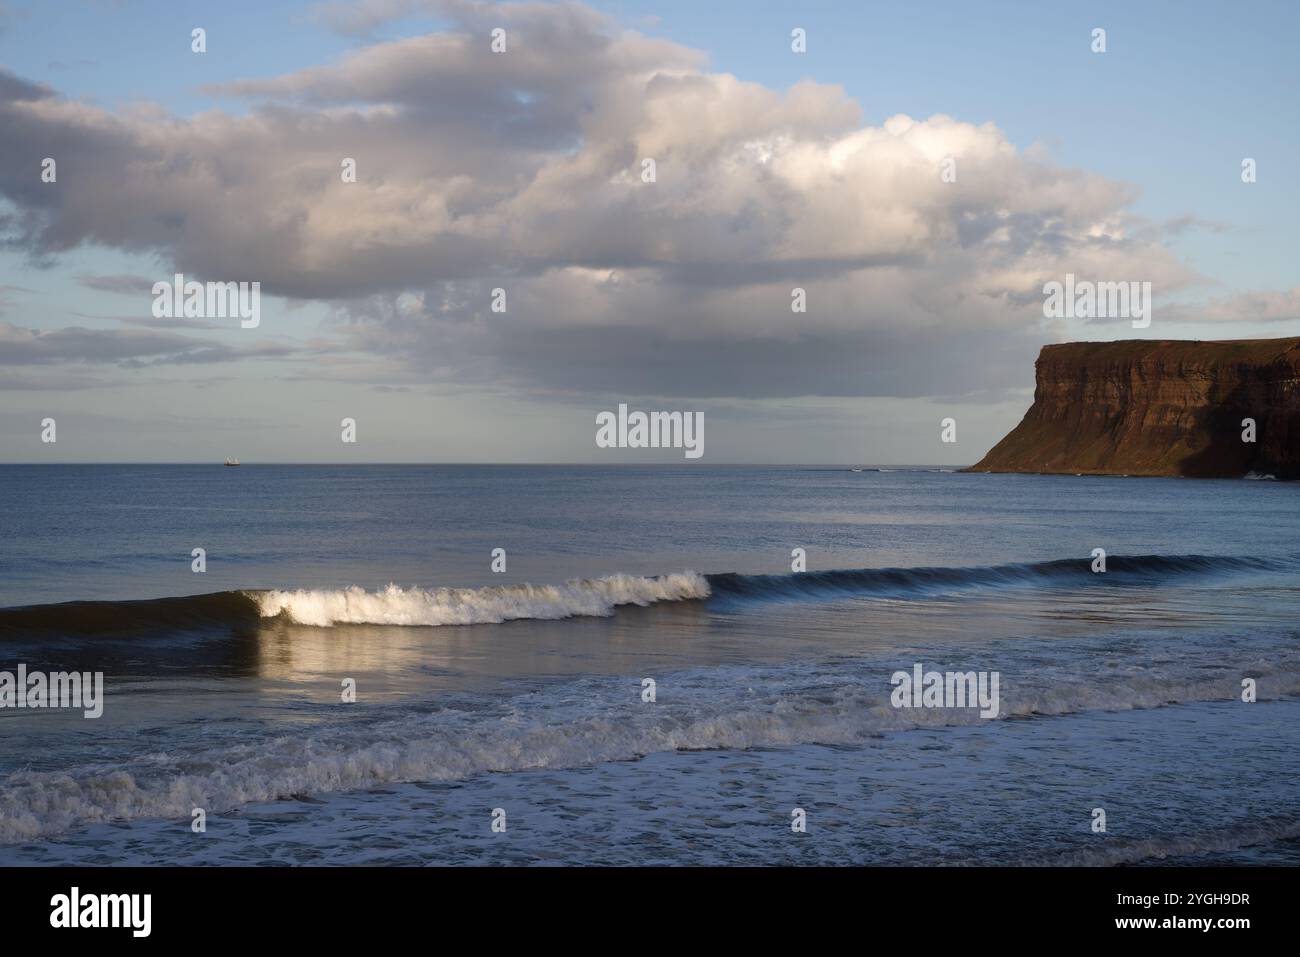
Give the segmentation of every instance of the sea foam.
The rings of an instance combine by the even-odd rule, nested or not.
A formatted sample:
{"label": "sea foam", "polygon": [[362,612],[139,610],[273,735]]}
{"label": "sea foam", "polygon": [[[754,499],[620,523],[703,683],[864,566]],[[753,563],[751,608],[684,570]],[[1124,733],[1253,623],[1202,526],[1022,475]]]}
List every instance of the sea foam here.
{"label": "sea foam", "polygon": [[340,590],[275,590],[245,593],[256,602],[262,617],[284,616],[299,624],[321,626],[349,623],[418,626],[435,626],[497,623],[520,619],[554,620],[577,616],[609,616],[618,605],[644,606],[659,602],[708,598],[711,588],[703,575],[690,571],[656,577],[646,577],[618,574],[595,579],[570,581],[561,585],[512,585],[477,588],[402,588],[393,584],[375,593],[356,587]]}
{"label": "sea foam", "polygon": [[[401,782],[463,780],[485,773],[580,767],[681,750],[770,748],[806,744],[856,745],[879,735],[915,729],[986,725],[974,709],[898,709],[890,706],[887,663],[837,660],[796,665],[706,668],[661,677],[660,687],[672,691],[653,706],[641,702],[635,682],[596,675],[510,698],[493,707],[402,710],[348,723],[206,747],[198,739],[187,747],[116,762],[55,771],[17,771],[0,780],[0,844],[36,840],[87,824],[148,818],[185,819],[196,806],[221,814],[243,805],[299,795],[354,790]],[[1087,711],[1126,711],[1194,701],[1237,702],[1242,667],[1261,677],[1261,701],[1300,693],[1300,653],[1282,653],[1271,665],[1240,661],[1209,676],[1195,658],[1171,677],[1137,665],[1131,674],[1086,675],[1039,665],[1005,691],[999,718],[1025,719]]]}

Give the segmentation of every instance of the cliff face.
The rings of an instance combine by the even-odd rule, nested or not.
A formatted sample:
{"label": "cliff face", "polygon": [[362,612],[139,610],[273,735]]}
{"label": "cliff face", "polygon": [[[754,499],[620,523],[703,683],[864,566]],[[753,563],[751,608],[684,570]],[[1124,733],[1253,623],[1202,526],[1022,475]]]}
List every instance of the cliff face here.
{"label": "cliff face", "polygon": [[[1070,343],[1044,346],[1037,361],[1035,401],[1020,424],[969,471],[1112,474],[1212,477],[1240,477],[1250,472],[1271,474],[1279,478],[1300,478],[1300,338],[1206,342],[1142,340]],[[1256,442],[1243,442],[1243,418],[1256,420]]]}

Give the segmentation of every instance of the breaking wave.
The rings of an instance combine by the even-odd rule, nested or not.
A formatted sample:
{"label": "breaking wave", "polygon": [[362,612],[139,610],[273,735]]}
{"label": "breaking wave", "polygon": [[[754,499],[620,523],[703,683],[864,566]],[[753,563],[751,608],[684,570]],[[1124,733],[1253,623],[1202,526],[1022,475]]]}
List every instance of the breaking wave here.
{"label": "breaking wave", "polygon": [[693,571],[650,577],[619,574],[552,585],[523,584],[474,588],[405,588],[395,585],[371,592],[363,589],[246,590],[135,601],[87,601],[0,609],[0,636],[141,636],[157,633],[255,627],[259,619],[280,618],[304,625],[366,624],[424,626],[487,624],[523,619],[551,620],[579,616],[610,616],[617,607],[716,598],[720,604],[848,597],[915,599],[956,591],[1054,585],[1102,587],[1153,584],[1188,576],[1296,569],[1297,558],[1277,559],[1228,556],[1176,555],[1108,556],[1106,574],[1093,574],[1089,557],[989,566],[846,569],[772,575],[726,573],[705,575]]}
{"label": "breaking wave", "polygon": [[658,602],[708,598],[710,587],[704,576],[689,571],[657,577],[642,577],[619,574],[592,580],[574,580],[562,585],[515,585],[475,588],[404,589],[393,584],[376,593],[357,588],[329,591],[309,590],[287,591],[278,590],[250,593],[263,617],[284,616],[299,624],[325,626],[343,623],[426,626],[485,624],[522,619],[554,620],[577,616],[609,616],[617,606],[630,605],[646,606]]}

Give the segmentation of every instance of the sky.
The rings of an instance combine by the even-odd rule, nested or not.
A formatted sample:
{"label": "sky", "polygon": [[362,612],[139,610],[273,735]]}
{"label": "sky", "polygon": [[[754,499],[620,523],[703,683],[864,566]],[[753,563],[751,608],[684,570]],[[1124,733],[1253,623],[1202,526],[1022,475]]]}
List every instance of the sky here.
{"label": "sky", "polygon": [[[413,0],[249,4],[83,0],[0,2],[0,462],[559,462],[685,462],[681,451],[597,447],[596,414],[619,408],[702,412],[705,454],[691,463],[971,464],[1018,422],[1032,399],[1034,357],[1046,342],[1133,338],[1224,339],[1299,335],[1299,66],[1291,48],[1300,20],[1295,3],[729,2],[484,3]],[[1043,285],[1070,274],[1095,281],[1151,282],[1152,322],[1045,317]],[[260,282],[260,319],[156,316],[153,285],[178,273],[197,283]],[[354,419],[356,442],[342,442],[342,419]],[[941,441],[943,419],[954,419],[956,442]],[[44,419],[57,422],[56,442],[42,441]]]}

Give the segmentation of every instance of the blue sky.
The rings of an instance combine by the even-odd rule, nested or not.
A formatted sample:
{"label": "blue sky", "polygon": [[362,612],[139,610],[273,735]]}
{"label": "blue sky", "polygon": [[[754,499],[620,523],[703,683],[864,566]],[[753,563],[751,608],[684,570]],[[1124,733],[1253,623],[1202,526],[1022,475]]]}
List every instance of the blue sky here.
{"label": "blue sky", "polygon": [[[806,79],[842,87],[870,128],[901,112],[919,120],[941,113],[974,126],[991,122],[1019,153],[1032,148],[1055,167],[1086,172],[1135,190],[1126,212],[1160,229],[1154,241],[1201,279],[1172,289],[1163,302],[1193,305],[1239,293],[1278,293],[1294,288],[1300,188],[1290,166],[1300,151],[1300,71],[1292,49],[1300,17],[1293,3],[786,3],[592,2],[618,26],[705,53],[702,73],[731,75],[779,93]],[[184,120],[213,110],[244,117],[259,109],[259,98],[209,87],[336,65],[358,50],[457,26],[446,12],[399,15],[360,33],[342,30],[319,5],[295,3],[120,2],[0,3],[0,65],[16,76],[108,114],[128,116],[150,111]],[[136,421],[123,435],[147,435],[146,446],[100,441],[57,452],[76,461],[110,456],[113,448],[143,459],[202,458],[212,453],[183,437],[187,429],[153,416],[171,394],[178,417],[198,412],[214,394],[226,395],[250,429],[267,424],[247,401],[294,410],[249,445],[269,457],[285,445],[272,437],[276,428],[300,432],[314,405],[335,400],[400,424],[407,415],[382,382],[304,383],[289,396],[283,378],[292,368],[261,358],[207,368],[206,386],[164,375],[151,384],[122,377],[57,402],[25,386],[5,392],[20,407],[0,427],[24,435],[38,407],[57,405],[67,413],[104,416],[99,433]],[[1020,416],[1032,373],[1026,368],[1019,393],[970,402],[971,447],[955,454],[908,438],[952,399],[920,396],[799,397],[711,396],[727,460],[770,460],[773,423],[787,418],[800,436],[787,436],[793,460],[972,461]],[[539,441],[537,420],[516,428],[538,409],[535,394],[491,378],[450,388],[429,381],[428,407],[467,424],[446,443],[404,442],[399,424],[368,454],[377,459],[600,460],[575,418],[618,396],[553,398]],[[123,303],[79,283],[78,276],[169,275],[174,262],[165,243],[150,251],[89,240],[38,258],[21,240],[0,256],[0,320],[43,331],[75,324],[109,330]],[[307,296],[266,300],[265,340],[303,342],[339,320],[338,302]],[[1297,334],[1297,321],[1252,322],[1245,319],[1162,329],[1170,337],[1218,338]],[[289,443],[289,459],[333,460],[337,449]],[[852,423],[865,414],[904,423],[863,437]],[[208,53],[191,54],[188,34],[197,25],[208,30]],[[1239,177],[1242,157],[1256,158],[1260,181],[1246,186]],[[790,54],[789,33],[796,26],[808,33],[808,53]],[[1094,55],[1088,47],[1094,26],[1107,30],[1107,53]],[[46,450],[9,444],[6,458],[27,461]],[[1091,338],[1125,337],[1127,329],[1070,329]],[[409,408],[421,384],[402,382]],[[805,407],[819,425],[799,421]]]}

